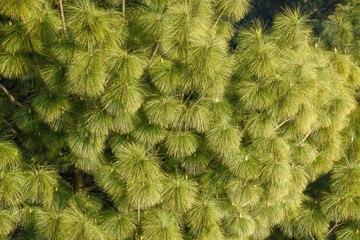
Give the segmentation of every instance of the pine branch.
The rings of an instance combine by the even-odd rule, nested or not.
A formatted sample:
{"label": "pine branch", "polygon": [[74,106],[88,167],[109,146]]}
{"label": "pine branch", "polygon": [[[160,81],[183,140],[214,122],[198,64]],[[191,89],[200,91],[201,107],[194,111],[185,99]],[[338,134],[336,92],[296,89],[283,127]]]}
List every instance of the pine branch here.
{"label": "pine branch", "polygon": [[87,193],[91,191],[97,187],[95,184],[92,184],[92,185],[85,187],[82,192],[86,194]]}
{"label": "pine branch", "polygon": [[217,154],[209,163],[207,167],[208,170],[210,168],[217,163],[220,159],[220,158]]}
{"label": "pine branch", "polygon": [[59,0],[60,11],[62,20],[62,23],[65,35],[67,38],[67,33],[65,20],[63,8],[62,0]]}
{"label": "pine branch", "polygon": [[64,109],[64,111],[72,113],[80,116],[84,116],[84,114],[83,114],[69,110],[62,108],[63,111]]}
{"label": "pine branch", "polygon": [[[11,132],[18,141],[23,144],[24,142],[24,140],[20,135],[7,120],[3,119],[3,122],[4,124]],[[63,183],[64,185],[70,189],[72,188],[71,184],[64,179],[59,175],[59,181]],[[24,146],[26,150],[30,152],[32,154],[30,155],[35,155],[36,153],[31,149],[25,146]]]}
{"label": "pine branch", "polygon": [[[147,51],[152,45],[153,44],[149,45],[149,46],[145,48],[141,48],[137,49],[134,51],[132,51],[132,54],[138,53],[141,52],[139,53]],[[131,49],[131,47],[128,48]]]}
{"label": "pine branch", "polygon": [[163,143],[159,143],[158,146],[157,146],[155,151],[156,155],[159,155],[159,152]]}
{"label": "pine branch", "polygon": [[9,97],[10,101],[20,107],[25,107],[25,106],[15,99],[4,86],[5,85],[0,84],[0,87],[5,94]]}
{"label": "pine branch", "polygon": [[141,212],[140,203],[138,204],[137,215],[137,220],[138,226],[137,231],[135,231],[134,239],[137,239],[137,235],[139,234],[140,230],[141,222],[140,220],[141,216]]}
{"label": "pine branch", "polygon": [[125,0],[122,1],[122,7],[123,17],[125,20]]}
{"label": "pine branch", "polygon": [[34,49],[33,44],[31,40],[31,38],[32,37],[28,36],[29,44],[30,44],[31,52],[33,56],[35,63],[36,66],[39,72],[39,79],[42,85],[46,86],[46,85],[42,79],[41,76],[41,71],[39,63]]}
{"label": "pine branch", "polygon": [[194,91],[195,90],[192,90],[187,98],[184,103],[185,104],[189,101]]}
{"label": "pine branch", "polygon": [[200,96],[200,97],[192,106],[190,109],[190,111],[197,105],[206,94],[208,92],[209,88]]}
{"label": "pine branch", "polygon": [[312,235],[310,231],[309,234],[312,240],[316,240],[315,239]]}
{"label": "pine branch", "polygon": [[[193,109],[201,100],[205,95],[209,89],[208,89],[202,94],[204,95],[201,95],[199,99],[190,107],[189,111],[193,110]],[[177,126],[179,127],[181,123],[182,123],[185,116],[185,112],[184,112],[179,120],[179,121]],[[190,98],[186,99],[189,100],[189,99]]]}
{"label": "pine branch", "polygon": [[278,125],[274,130],[275,131],[278,129],[287,122],[291,120],[291,118],[286,118],[283,122]]}
{"label": "pine branch", "polygon": [[[152,53],[150,60],[147,66],[146,67],[147,69],[151,68],[154,62],[153,63],[154,56],[155,58],[156,52],[157,52],[159,47],[159,43],[157,43],[153,52]],[[146,50],[150,47],[148,47],[144,50]]]}
{"label": "pine branch", "polygon": [[221,18],[225,11],[225,9],[224,9],[219,16],[216,21],[213,27],[214,28],[215,28]]}
{"label": "pine branch", "polygon": [[[28,39],[31,50],[31,52],[33,56],[35,63],[36,66],[39,72],[40,80],[43,85],[46,86],[46,85],[41,78],[41,71],[38,61],[34,48],[30,35],[28,35]],[[25,24],[25,19],[23,15],[21,15],[22,22]]]}
{"label": "pine branch", "polygon": [[301,144],[308,138],[308,137],[312,132],[312,130],[310,130],[302,140],[302,141],[298,143]]}
{"label": "pine branch", "polygon": [[[9,129],[19,142],[23,144],[24,142],[23,138],[20,135],[7,120],[4,119],[3,122],[5,126]],[[31,153],[31,155],[35,155],[36,154],[35,151],[28,147],[27,148],[24,144],[24,147],[27,151]]]}
{"label": "pine branch", "polygon": [[329,231],[326,235],[325,238],[328,238],[330,235],[335,229],[336,228],[344,224],[344,223],[337,224],[339,223],[337,222],[335,222],[335,224]]}
{"label": "pine branch", "polygon": [[158,51],[159,45],[159,43],[157,43],[155,48],[150,59],[150,63],[152,61],[155,56],[157,51]]}
{"label": "pine branch", "polygon": [[83,191],[85,187],[85,182],[84,175],[83,171],[82,171],[79,169],[75,168],[74,173],[74,188],[75,192],[83,192]]}
{"label": "pine branch", "polygon": [[31,52],[33,56],[35,63],[35,64],[39,71],[39,73],[41,72],[39,64],[37,58],[33,45],[32,41],[30,36],[28,36],[29,44],[30,44]]}
{"label": "pine branch", "polygon": [[15,137],[16,138],[17,138],[20,143],[23,143],[24,141],[17,131],[16,131],[8,121],[4,119],[3,122],[6,127],[10,130]]}
{"label": "pine branch", "polygon": [[21,78],[16,78],[16,79],[13,83],[9,89],[11,91],[16,87],[20,79]]}
{"label": "pine branch", "polygon": [[141,217],[140,213],[141,215],[141,210],[140,203],[139,203],[137,212],[138,222],[139,227],[140,225],[140,215]]}

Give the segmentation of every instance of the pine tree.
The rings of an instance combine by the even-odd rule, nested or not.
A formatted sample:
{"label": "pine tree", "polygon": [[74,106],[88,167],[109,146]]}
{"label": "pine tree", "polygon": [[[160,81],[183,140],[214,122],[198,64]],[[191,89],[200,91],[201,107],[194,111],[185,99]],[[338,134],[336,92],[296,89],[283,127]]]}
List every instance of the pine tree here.
{"label": "pine tree", "polygon": [[[1,0],[0,5],[0,99],[1,127],[0,152],[0,239],[217,239],[359,239],[360,215],[360,139],[360,114],[359,105],[360,69],[358,61],[359,3],[355,1],[340,7],[324,24],[326,30],[320,39],[313,35],[308,15],[299,7],[287,8],[277,15],[271,28],[260,19],[254,19],[238,30],[235,23],[244,18],[250,8],[249,0],[134,0],[130,1],[54,0]],[[236,40],[236,49],[229,43]]]}

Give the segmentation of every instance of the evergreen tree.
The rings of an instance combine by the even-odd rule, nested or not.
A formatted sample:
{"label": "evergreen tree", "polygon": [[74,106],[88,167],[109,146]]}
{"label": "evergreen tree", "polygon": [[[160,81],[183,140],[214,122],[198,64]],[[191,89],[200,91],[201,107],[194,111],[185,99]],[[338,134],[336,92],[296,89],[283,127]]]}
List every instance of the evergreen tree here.
{"label": "evergreen tree", "polygon": [[[233,24],[244,18],[250,7],[249,0],[125,0],[121,1],[61,0],[1,0],[0,5],[1,22],[0,53],[0,117],[2,122],[0,146],[0,239],[207,239],[359,239],[360,215],[360,117],[358,89],[360,85],[360,69],[356,59],[359,16],[358,1],[340,9],[325,23],[327,37],[322,41],[313,36],[307,15],[300,8],[286,9],[276,17],[271,28],[256,18],[237,31]],[[332,24],[340,19],[345,20],[338,26],[345,31],[334,31]],[[234,37],[237,43],[236,50],[231,50],[229,42]]]}
{"label": "evergreen tree", "polygon": [[334,14],[329,16],[328,20],[323,23],[324,27],[323,38],[327,47],[335,47],[343,53],[350,54],[351,52],[358,62],[360,60],[359,56],[360,24],[360,2],[355,0],[350,0],[347,5],[339,5],[335,10]]}

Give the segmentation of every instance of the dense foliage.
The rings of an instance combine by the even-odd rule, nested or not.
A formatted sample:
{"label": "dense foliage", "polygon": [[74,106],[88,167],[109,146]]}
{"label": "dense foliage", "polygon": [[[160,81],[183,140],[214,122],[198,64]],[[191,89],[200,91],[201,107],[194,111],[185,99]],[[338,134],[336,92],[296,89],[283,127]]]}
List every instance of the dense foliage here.
{"label": "dense foliage", "polygon": [[[307,15],[298,8],[287,8],[276,17],[270,29],[258,18],[237,31],[233,24],[243,19],[251,7],[248,0],[105,0],[96,2],[89,0],[1,0],[0,55],[0,116],[2,123],[0,145],[0,239],[213,239],[359,239],[360,217],[360,114],[358,90],[360,86],[359,50],[360,6],[358,0],[341,7],[324,23],[324,32],[321,39],[313,36]],[[237,50],[230,50],[229,41],[236,37]]]}
{"label": "dense foliage", "polygon": [[253,0],[251,3],[252,7],[249,12],[245,18],[245,20],[250,19],[255,17],[259,17],[259,16],[270,24],[273,19],[277,13],[281,12],[282,9],[286,6],[294,6],[299,5],[307,11],[312,13],[310,19],[315,20],[313,19],[320,20],[326,20],[329,15],[333,12],[337,4],[343,4],[347,2],[346,0],[265,0],[267,1],[261,0]]}

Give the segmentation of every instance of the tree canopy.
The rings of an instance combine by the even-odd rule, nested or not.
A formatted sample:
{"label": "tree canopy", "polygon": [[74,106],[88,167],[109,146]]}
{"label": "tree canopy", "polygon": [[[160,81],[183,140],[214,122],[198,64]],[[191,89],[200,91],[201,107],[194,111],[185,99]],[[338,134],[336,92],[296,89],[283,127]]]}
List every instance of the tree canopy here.
{"label": "tree canopy", "polygon": [[[314,36],[308,15],[301,7],[287,8],[277,14],[270,28],[258,17],[238,29],[234,26],[250,11],[251,3],[247,0],[65,0],[0,0],[0,119],[3,123],[0,132],[0,239],[149,239],[160,240],[195,239],[199,240],[244,239],[359,239],[360,215],[360,110],[359,103],[360,69],[359,64],[360,2],[355,0],[341,6],[323,23],[324,31],[320,37]],[[230,47],[231,39],[236,39],[236,50]]]}

